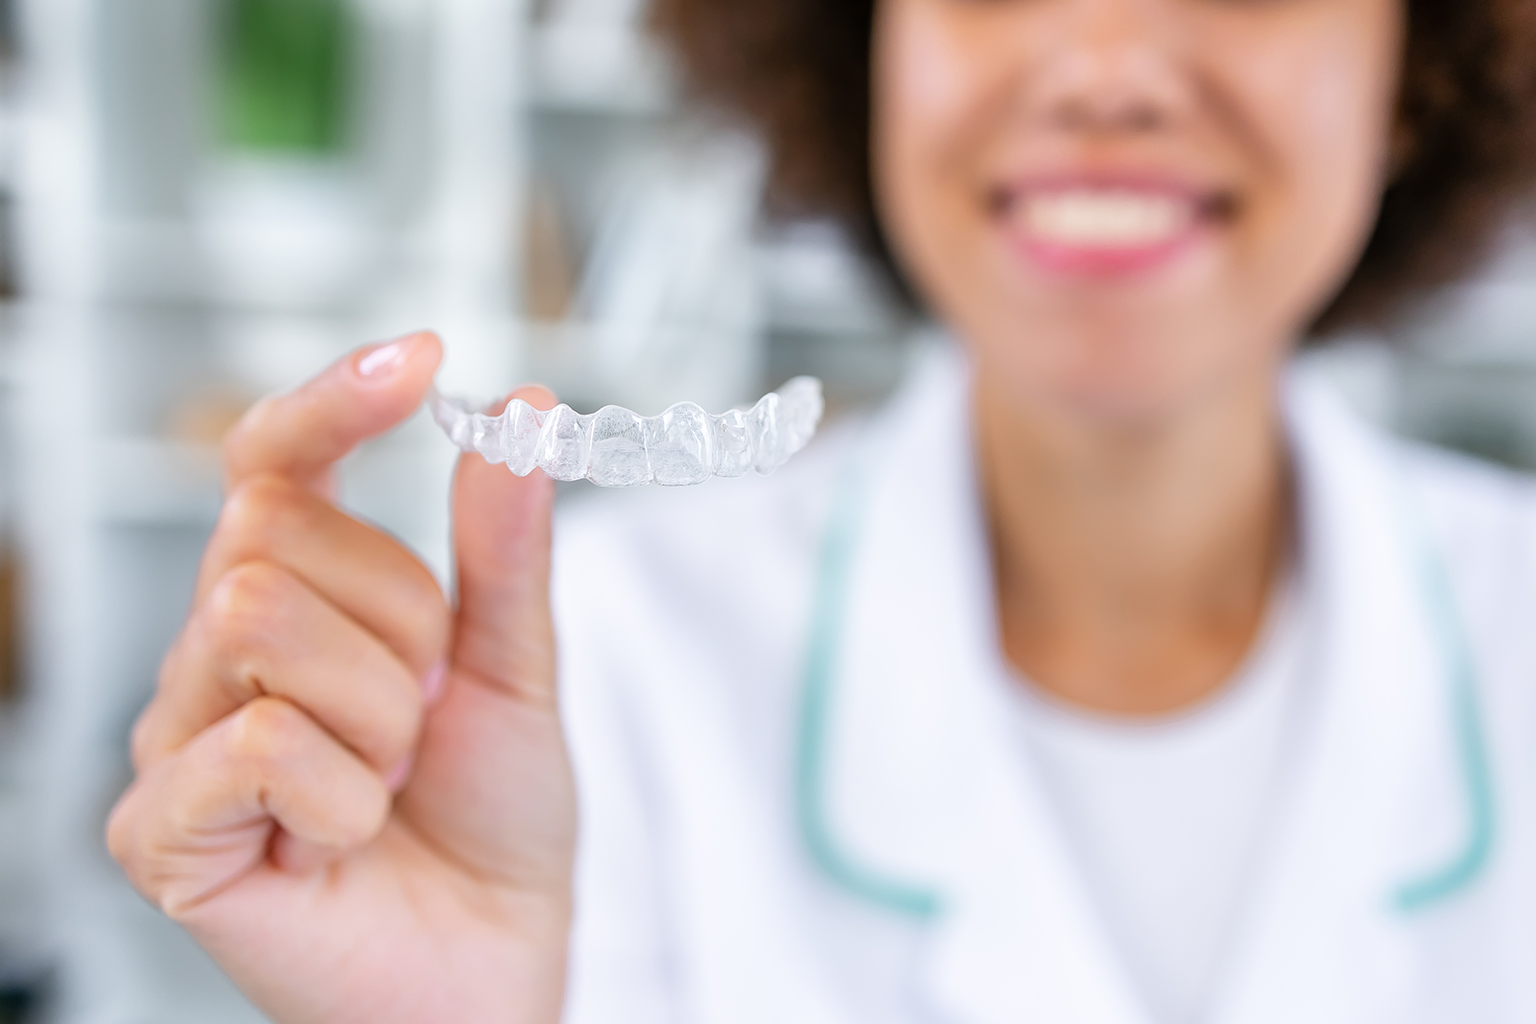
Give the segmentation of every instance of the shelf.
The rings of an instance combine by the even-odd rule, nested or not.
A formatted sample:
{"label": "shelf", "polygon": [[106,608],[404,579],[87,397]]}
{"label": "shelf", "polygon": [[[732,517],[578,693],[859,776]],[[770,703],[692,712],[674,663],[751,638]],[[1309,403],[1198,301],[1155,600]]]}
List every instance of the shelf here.
{"label": "shelf", "polygon": [[308,217],[292,211],[280,216],[252,201],[246,209],[232,208],[182,220],[114,217],[96,220],[93,227],[99,269],[99,296],[113,301],[191,303],[270,311],[319,312],[353,309],[368,297],[368,287],[399,248],[393,238],[357,223]]}

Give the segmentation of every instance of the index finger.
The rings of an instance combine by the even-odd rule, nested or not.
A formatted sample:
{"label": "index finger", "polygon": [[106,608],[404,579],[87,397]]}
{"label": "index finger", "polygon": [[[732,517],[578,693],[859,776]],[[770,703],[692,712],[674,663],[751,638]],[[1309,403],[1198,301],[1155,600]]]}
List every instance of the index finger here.
{"label": "index finger", "polygon": [[367,438],[386,431],[411,415],[422,401],[443,355],[441,343],[434,334],[423,332],[352,352],[297,389],[259,401],[231,432],[224,445],[225,485],[229,489],[258,474],[277,474],[308,487],[317,486],[331,466]]}

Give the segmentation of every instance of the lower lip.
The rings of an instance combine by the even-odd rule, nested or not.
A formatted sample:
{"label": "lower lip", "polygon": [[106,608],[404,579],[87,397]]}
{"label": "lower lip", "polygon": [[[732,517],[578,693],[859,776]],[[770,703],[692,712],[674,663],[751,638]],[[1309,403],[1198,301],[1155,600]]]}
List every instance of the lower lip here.
{"label": "lower lip", "polygon": [[1203,234],[1197,223],[1178,234],[1155,244],[1118,247],[1112,246],[1080,246],[1044,241],[1037,238],[1010,232],[1013,247],[1033,263],[1048,272],[1065,276],[1092,278],[1112,278],[1147,274],[1169,266],[1195,246]]}

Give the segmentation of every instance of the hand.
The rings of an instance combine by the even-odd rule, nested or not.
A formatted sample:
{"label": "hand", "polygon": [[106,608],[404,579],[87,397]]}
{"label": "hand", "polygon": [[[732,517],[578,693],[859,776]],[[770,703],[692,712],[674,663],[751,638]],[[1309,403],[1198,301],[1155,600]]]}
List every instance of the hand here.
{"label": "hand", "polygon": [[[541,472],[521,479],[472,455],[459,464],[453,496],[459,606],[450,607],[430,572],[394,539],[340,512],[328,498],[332,465],[362,440],[400,423],[418,407],[442,355],[437,338],[424,334],[351,355],[293,393],[265,400],[246,416],[225,445],[228,498],[200,570],[192,613],[164,662],[156,695],[134,730],[136,778],[112,814],[107,842],[137,888],[188,929],[264,1012],[283,1023],[555,1022],[563,996],[575,822],[574,788],[556,705],[553,635],[548,597],[551,483]],[[519,396],[549,407],[548,393],[526,390]]]}

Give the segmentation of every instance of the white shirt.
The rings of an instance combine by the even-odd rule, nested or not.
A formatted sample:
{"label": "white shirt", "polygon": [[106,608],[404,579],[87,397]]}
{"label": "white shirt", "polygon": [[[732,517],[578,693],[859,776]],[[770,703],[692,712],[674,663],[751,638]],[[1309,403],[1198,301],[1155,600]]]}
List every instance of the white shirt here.
{"label": "white shirt", "polygon": [[1235,678],[1210,700],[1187,712],[1149,721],[1094,715],[1062,704],[1023,679],[1016,688],[1020,742],[1045,785],[1093,899],[1133,979],[1160,1024],[1189,1024],[1197,1019],[1218,971],[1246,890],[1251,886],[1260,842],[1275,809],[1274,791],[1295,717],[1306,643],[1299,592],[1294,584],[1278,588],[1257,643]]}

